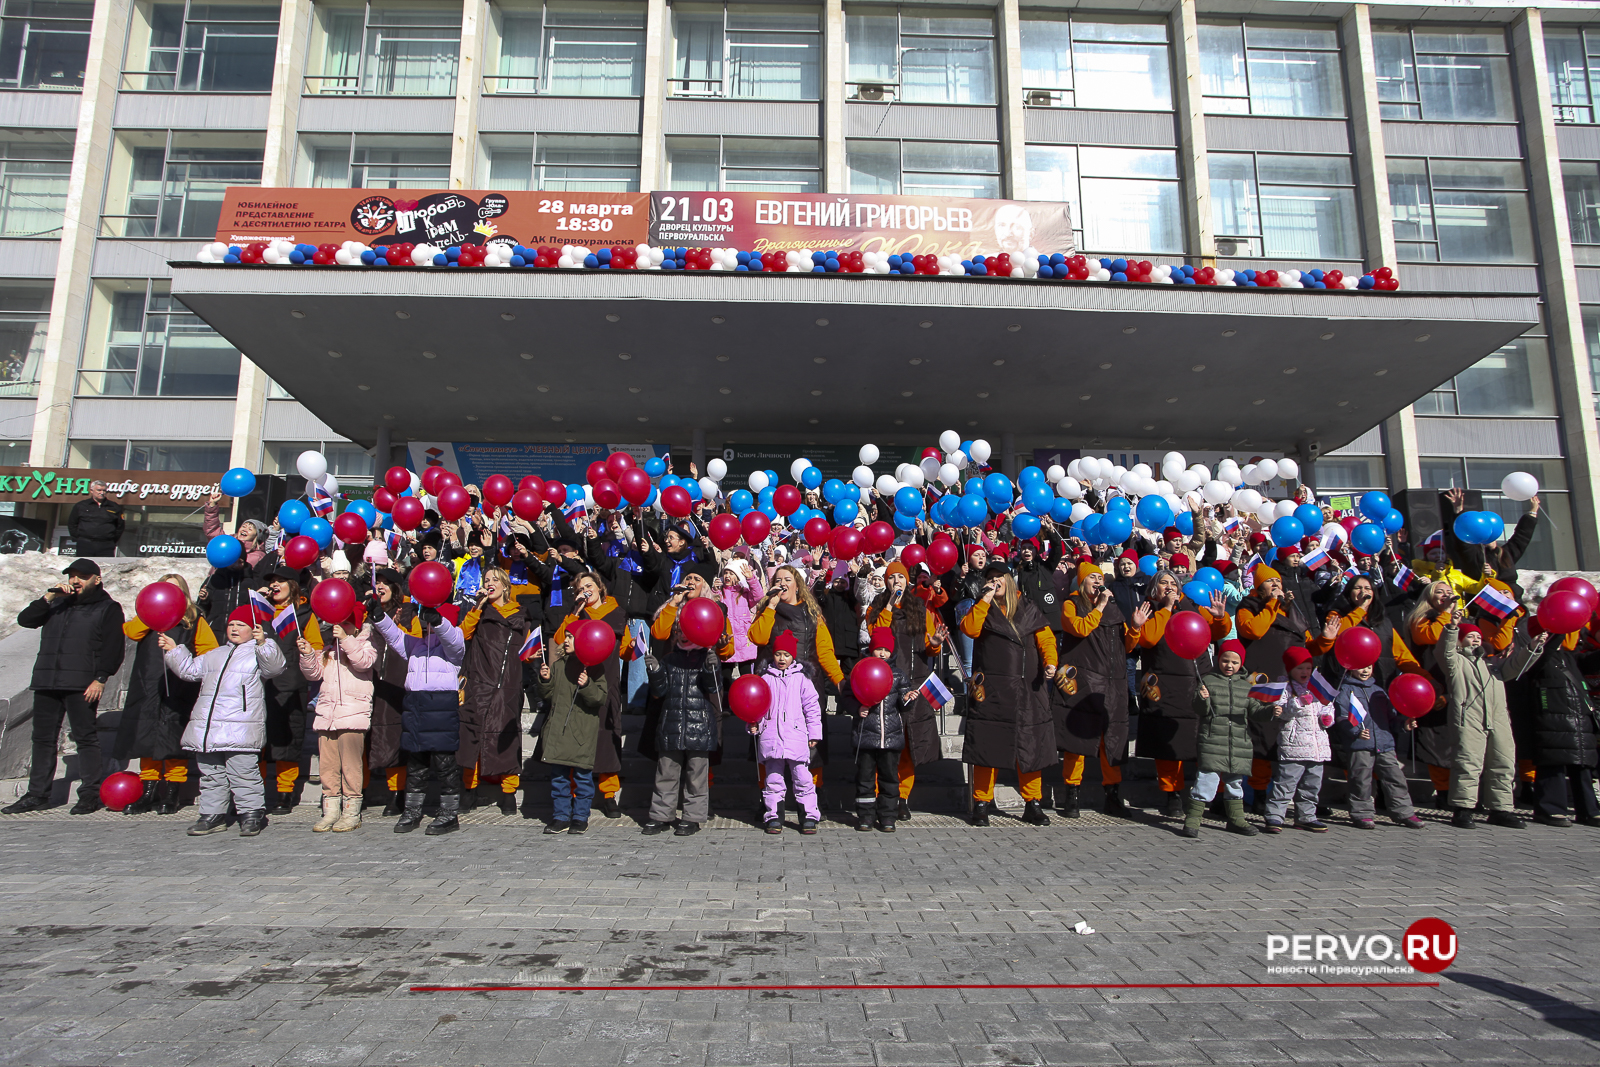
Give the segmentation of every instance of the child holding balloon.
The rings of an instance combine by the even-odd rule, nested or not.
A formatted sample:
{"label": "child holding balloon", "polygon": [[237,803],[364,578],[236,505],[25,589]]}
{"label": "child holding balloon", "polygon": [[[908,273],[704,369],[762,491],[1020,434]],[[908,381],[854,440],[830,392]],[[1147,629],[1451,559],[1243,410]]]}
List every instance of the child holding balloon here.
{"label": "child holding balloon", "polygon": [[576,655],[576,627],[565,629],[556,665],[552,668],[547,659],[540,659],[537,686],[540,697],[551,708],[540,737],[544,762],[560,768],[570,768],[570,772],[559,770],[552,778],[553,819],[546,829],[545,834],[583,834],[587,829],[595,788],[594,769],[601,711],[607,706],[608,682],[603,670],[591,671]]}
{"label": "child holding balloon", "polygon": [[763,784],[764,828],[769,835],[782,833],[780,809],[790,781],[802,810],[801,834],[815,834],[821,817],[814,781],[809,767],[822,736],[821,706],[817,691],[797,659],[798,641],[793,630],[785,630],[772,639],[772,662],[762,674],[772,693],[768,713],[748,728],[758,739],[758,748],[765,775]]}
{"label": "child holding balloon", "polygon": [[876,828],[883,832],[894,833],[899,806],[903,803],[899,790],[900,758],[906,744],[906,729],[902,708],[918,698],[918,687],[896,661],[894,630],[881,624],[872,630],[870,644],[872,657],[890,664],[893,681],[887,695],[875,704],[860,707],[855,721],[854,738],[857,755],[857,830],[864,832],[874,828],[873,809],[875,803],[877,813]]}
{"label": "child holding balloon", "polygon": [[314,832],[346,832],[360,828],[365,775],[364,756],[372,715],[374,690],[372,672],[379,653],[370,641],[371,630],[356,607],[357,614],[331,626],[332,641],[318,651],[302,636],[296,643],[301,674],[309,681],[321,683],[313,724],[318,746],[322,817],[313,827]]}

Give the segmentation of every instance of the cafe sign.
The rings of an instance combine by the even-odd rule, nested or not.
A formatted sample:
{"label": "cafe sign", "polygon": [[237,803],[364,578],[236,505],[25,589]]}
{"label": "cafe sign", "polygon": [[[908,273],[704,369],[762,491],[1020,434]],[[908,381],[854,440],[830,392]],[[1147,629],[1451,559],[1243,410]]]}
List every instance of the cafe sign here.
{"label": "cafe sign", "polygon": [[96,480],[106,483],[108,498],[119,504],[203,503],[218,488],[221,474],[217,472],[133,472],[118,470],[55,469],[0,466],[0,502],[64,503],[71,504],[88,497],[90,484]]}

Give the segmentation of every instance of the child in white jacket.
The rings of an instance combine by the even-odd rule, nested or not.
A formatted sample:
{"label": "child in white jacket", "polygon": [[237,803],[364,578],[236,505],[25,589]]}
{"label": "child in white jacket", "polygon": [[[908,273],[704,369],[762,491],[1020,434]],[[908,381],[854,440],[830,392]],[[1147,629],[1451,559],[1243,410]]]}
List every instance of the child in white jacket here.
{"label": "child in white jacket", "polygon": [[1281,833],[1291,796],[1296,804],[1296,826],[1314,832],[1326,832],[1328,827],[1316,816],[1325,767],[1332,757],[1328,731],[1334,721],[1334,707],[1331,701],[1324,702],[1309,686],[1314,670],[1311,653],[1303,646],[1293,646],[1283,654],[1287,685],[1276,705],[1263,705],[1278,731],[1278,756],[1263,830],[1268,833]]}
{"label": "child in white jacket", "polygon": [[264,783],[258,768],[258,756],[266,741],[266,708],[262,679],[279,676],[287,667],[281,648],[262,628],[270,619],[266,612],[245,604],[228,615],[225,644],[198,657],[163,634],[158,639],[168,669],[184,680],[203,683],[182,738],[182,748],[195,753],[200,775],[199,819],[187,832],[192,837],[225,830],[230,796],[240,819],[240,836],[255,837],[266,825]]}

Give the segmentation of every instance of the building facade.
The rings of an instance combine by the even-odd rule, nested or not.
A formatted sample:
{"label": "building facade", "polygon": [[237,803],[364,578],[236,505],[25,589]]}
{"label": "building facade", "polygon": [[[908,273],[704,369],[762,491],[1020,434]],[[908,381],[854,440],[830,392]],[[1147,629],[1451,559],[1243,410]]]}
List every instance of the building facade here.
{"label": "building facade", "polygon": [[[150,471],[291,470],[297,452],[319,446],[340,478],[368,480],[378,463],[370,452],[337,436],[169,294],[169,266],[212,236],[226,185],[577,191],[674,189],[925,194],[1070,201],[1080,251],[1235,267],[1392,265],[1411,291],[1538,294],[1544,323],[1314,464],[1319,491],[1466,486],[1511,517],[1523,506],[1498,498],[1503,474],[1525,469],[1540,478],[1547,521],[1527,560],[1531,566],[1600,567],[1595,394],[1600,367],[1600,4],[1414,6],[1281,2],[904,4],[584,0],[285,0],[281,3],[5,0],[0,20],[0,352],[0,465]],[[1115,451],[1117,442],[1018,432],[1015,446]],[[145,521],[193,521],[193,508],[150,506]],[[18,513],[60,521],[48,505],[23,503]]]}

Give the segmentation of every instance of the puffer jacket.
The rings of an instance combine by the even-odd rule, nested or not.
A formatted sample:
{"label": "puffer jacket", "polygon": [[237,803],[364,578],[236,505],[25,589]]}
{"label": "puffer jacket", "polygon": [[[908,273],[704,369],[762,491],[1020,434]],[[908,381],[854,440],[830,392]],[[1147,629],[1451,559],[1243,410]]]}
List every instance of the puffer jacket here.
{"label": "puffer jacket", "polygon": [[706,649],[673,647],[659,662],[661,667],[650,675],[651,694],[662,699],[656,739],[657,751],[711,752],[719,749],[721,711],[719,665],[715,654]]}
{"label": "puffer jacket", "polygon": [[459,687],[460,669],[465,653],[465,641],[461,630],[444,619],[420,638],[402,631],[389,616],[380,614],[375,622],[377,632],[394,651],[407,658],[407,666],[404,687],[407,692],[440,691],[456,691]]}
{"label": "puffer jacket", "polygon": [[[1405,729],[1405,719],[1396,712],[1385,691],[1374,679],[1359,680],[1347,672],[1335,699],[1335,723],[1331,737],[1344,751],[1359,751],[1392,752],[1396,750],[1396,735]],[[1354,726],[1352,719],[1352,701],[1359,702],[1364,714],[1362,726]],[[1370,736],[1364,739],[1359,736],[1364,727]]]}
{"label": "puffer jacket", "polygon": [[1248,723],[1251,712],[1262,707],[1262,703],[1249,697],[1251,686],[1250,676],[1241,670],[1227,677],[1216,670],[1202,676],[1201,683],[1209,695],[1201,697],[1197,688],[1194,698],[1195,708],[1199,716],[1199,730],[1197,739],[1199,770],[1229,776],[1250,775],[1253,750]]}
{"label": "puffer jacket", "polygon": [[[1281,760],[1312,762],[1329,762],[1332,754],[1328,731],[1332,724],[1334,715],[1333,705],[1322,703],[1306,688],[1290,682],[1279,703],[1270,705],[1258,702],[1251,715],[1266,723],[1269,734],[1275,729],[1278,735],[1277,758]],[[1274,711],[1280,706],[1285,709],[1282,718],[1274,718]]]}
{"label": "puffer jacket", "polygon": [[[595,764],[601,711],[606,707],[608,688],[605,672],[598,668],[587,668],[574,656],[563,656],[550,667],[551,678],[537,680],[536,686],[541,698],[549,703],[550,709],[541,736],[542,758],[545,763],[592,771]],[[576,680],[586,672],[589,676],[581,688]]]}
{"label": "puffer jacket", "polygon": [[1446,624],[1436,648],[1436,657],[1443,668],[1449,697],[1448,713],[1452,732],[1458,733],[1464,723],[1471,722],[1486,730],[1507,729],[1510,724],[1504,684],[1493,672],[1486,656],[1487,648],[1481,643],[1475,648],[1469,648],[1459,640],[1459,630],[1456,625]]}
{"label": "puffer jacket", "polygon": [[263,680],[281,674],[288,666],[277,643],[269,639],[262,643],[226,644],[197,657],[182,644],[165,653],[166,666],[184,680],[202,682],[198,699],[182,737],[182,747],[187,751],[202,753],[229,752],[256,752],[266,745],[266,708]]}
{"label": "puffer jacket", "polygon": [[1513,712],[1513,725],[1518,755],[1538,766],[1597,766],[1596,714],[1588,698],[1583,677],[1573,654],[1552,637],[1544,652],[1508,690]]}
{"label": "puffer jacket", "polygon": [[[858,713],[853,719],[853,741],[857,749],[900,750],[905,747],[904,720],[902,713],[904,692],[916,688],[910,679],[896,664],[892,657],[890,663],[893,674],[893,685],[888,696],[877,704],[867,708],[865,717]],[[924,699],[919,695],[916,699]]]}
{"label": "puffer jacket", "polygon": [[823,737],[820,702],[815,688],[798,662],[792,662],[788,668],[769,666],[761,676],[771,689],[771,702],[768,712],[758,723],[758,751],[762,760],[780,759],[808,762],[810,758],[810,743]]}
{"label": "puffer jacket", "polygon": [[727,662],[740,663],[753,661],[757,655],[757,648],[749,639],[748,632],[755,618],[753,608],[762,596],[763,586],[759,576],[752,575],[748,584],[734,587],[723,587],[720,598],[733,632],[735,653]]}
{"label": "puffer jacket", "polygon": [[307,680],[322,682],[315,707],[314,731],[369,730],[371,723],[374,691],[373,670],[379,654],[371,642],[371,626],[363,626],[357,634],[348,634],[337,643],[337,654],[330,648],[299,655],[300,670]]}

